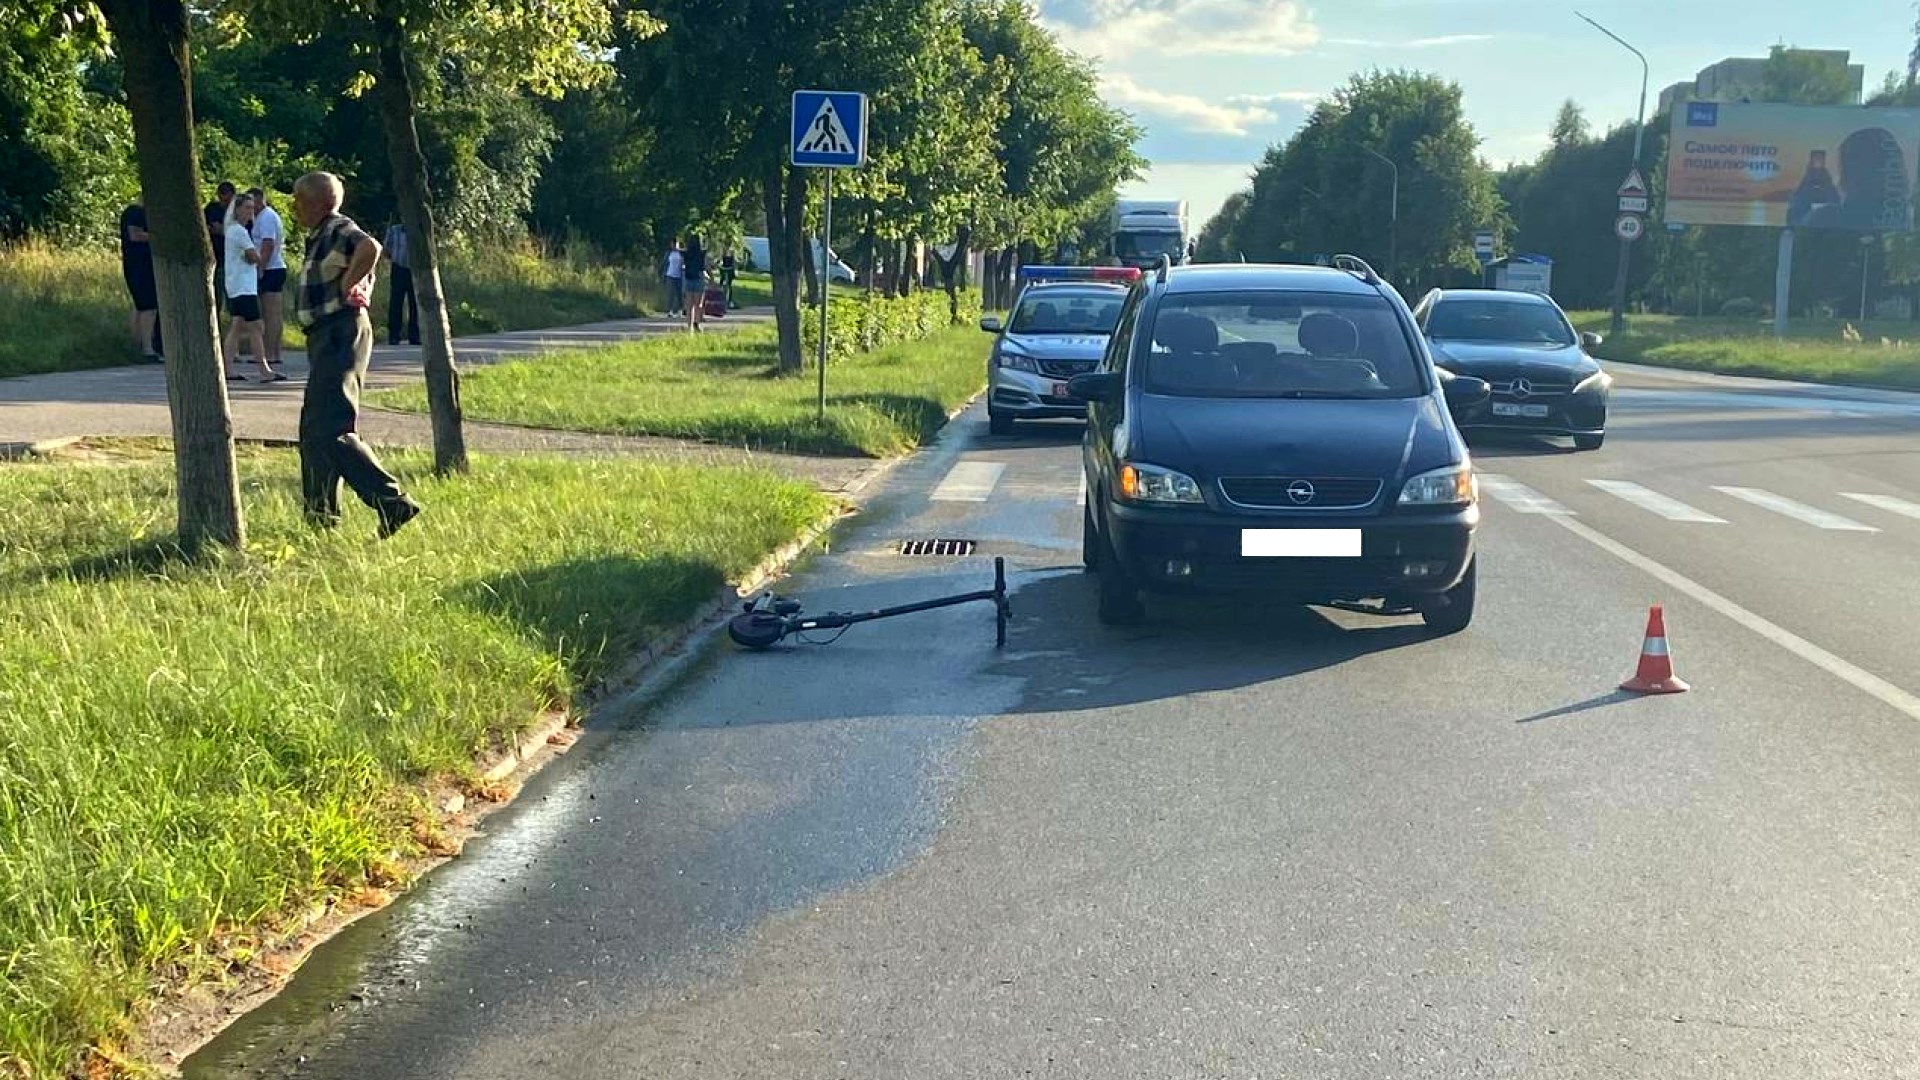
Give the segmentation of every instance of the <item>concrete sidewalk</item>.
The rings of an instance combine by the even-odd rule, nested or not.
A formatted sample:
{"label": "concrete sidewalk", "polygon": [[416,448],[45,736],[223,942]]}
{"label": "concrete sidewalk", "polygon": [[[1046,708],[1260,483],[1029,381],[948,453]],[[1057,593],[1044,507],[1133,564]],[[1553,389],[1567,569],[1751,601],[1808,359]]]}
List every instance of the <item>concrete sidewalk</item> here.
{"label": "concrete sidewalk", "polygon": [[[164,368],[141,365],[0,379],[0,446],[79,437],[167,437],[171,432]],[[744,449],[676,440],[589,434],[468,421],[465,427],[469,448],[484,452],[620,453],[712,464],[760,464],[811,481],[828,490],[840,490],[871,463],[864,460],[755,453]],[[454,348],[462,370],[553,351],[598,347],[683,331],[679,319],[645,318],[456,338]],[[290,440],[295,437],[307,366],[304,354],[290,351],[281,367],[291,378],[275,384],[228,383],[235,437],[250,440]],[[426,416],[368,408],[359,429],[368,442],[387,447],[430,447],[432,430]],[[377,345],[367,381],[368,391],[417,382],[423,377],[420,347]],[[710,332],[771,322],[771,308],[740,309],[708,324]]]}

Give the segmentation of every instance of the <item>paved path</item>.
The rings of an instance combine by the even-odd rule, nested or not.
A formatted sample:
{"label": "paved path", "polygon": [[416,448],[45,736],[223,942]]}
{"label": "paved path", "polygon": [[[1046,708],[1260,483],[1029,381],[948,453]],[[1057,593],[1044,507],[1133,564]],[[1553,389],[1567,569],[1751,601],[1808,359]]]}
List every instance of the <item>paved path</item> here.
{"label": "paved path", "polygon": [[[157,366],[129,366],[0,379],[0,446],[74,437],[123,436],[167,436],[171,434],[164,370]],[[471,421],[466,426],[469,447],[484,452],[622,453],[714,464],[760,464],[841,491],[871,463],[865,460],[759,453],[740,448],[666,439],[587,434]],[[457,338],[456,352],[463,369],[559,350],[605,346],[679,331],[679,320],[652,317]],[[292,378],[276,384],[229,383],[236,437],[251,440],[284,440],[294,438],[307,367],[304,354],[291,351],[282,367]],[[425,416],[369,408],[362,416],[361,433],[376,446],[430,446],[431,428]],[[420,379],[421,359],[419,346],[376,346],[367,385],[372,390],[408,384]],[[725,320],[710,324],[716,330],[769,323],[770,307],[734,311]]]}

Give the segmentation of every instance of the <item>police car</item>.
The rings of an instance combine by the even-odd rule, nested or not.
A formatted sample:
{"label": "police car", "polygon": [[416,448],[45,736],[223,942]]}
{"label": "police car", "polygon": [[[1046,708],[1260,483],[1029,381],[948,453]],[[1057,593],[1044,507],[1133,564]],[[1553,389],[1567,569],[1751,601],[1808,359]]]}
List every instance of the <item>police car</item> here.
{"label": "police car", "polygon": [[1011,434],[1018,420],[1086,417],[1086,403],[1069,395],[1066,382],[1075,376],[1092,371],[1103,356],[1130,288],[1142,276],[1138,268],[1102,267],[1024,266],[1019,274],[1025,283],[1007,321],[991,315],[981,319],[981,329],[997,336],[988,364],[990,430],[997,435]]}

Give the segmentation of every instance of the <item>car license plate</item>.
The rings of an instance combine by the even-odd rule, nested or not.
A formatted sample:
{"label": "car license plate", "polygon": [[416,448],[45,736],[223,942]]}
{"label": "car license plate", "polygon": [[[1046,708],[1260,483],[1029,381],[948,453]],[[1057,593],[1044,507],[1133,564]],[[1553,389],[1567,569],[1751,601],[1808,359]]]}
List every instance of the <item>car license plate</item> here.
{"label": "car license plate", "polygon": [[1549,406],[1542,404],[1525,404],[1497,402],[1491,407],[1494,416],[1543,419],[1549,415]]}
{"label": "car license plate", "polygon": [[1357,529],[1242,529],[1242,557],[1359,558],[1362,553],[1362,531]]}

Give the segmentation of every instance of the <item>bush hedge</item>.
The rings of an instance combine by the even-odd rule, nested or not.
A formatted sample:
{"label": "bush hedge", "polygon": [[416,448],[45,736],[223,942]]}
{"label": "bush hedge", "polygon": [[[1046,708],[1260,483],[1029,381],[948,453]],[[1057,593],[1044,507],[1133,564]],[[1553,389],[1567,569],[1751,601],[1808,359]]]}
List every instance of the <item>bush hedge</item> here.
{"label": "bush hedge", "polygon": [[[918,290],[904,297],[887,297],[879,295],[831,295],[831,315],[828,330],[828,364],[892,344],[923,339],[948,326],[976,322],[982,309],[978,291],[962,290],[957,295],[957,312],[952,309],[945,291]],[[816,306],[803,312],[804,355],[810,364],[818,354],[821,310]]]}

